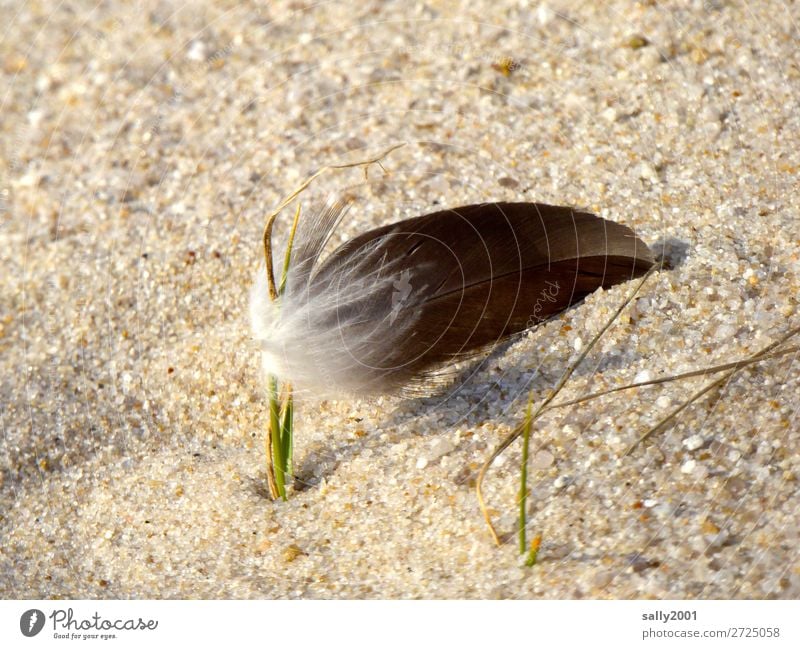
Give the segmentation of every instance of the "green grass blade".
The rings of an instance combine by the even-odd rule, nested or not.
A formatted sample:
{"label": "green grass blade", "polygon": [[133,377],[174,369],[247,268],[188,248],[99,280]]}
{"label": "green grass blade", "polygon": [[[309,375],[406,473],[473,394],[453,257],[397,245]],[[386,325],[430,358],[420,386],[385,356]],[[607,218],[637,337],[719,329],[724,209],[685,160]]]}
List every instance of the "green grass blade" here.
{"label": "green grass blade", "polygon": [[282,455],[285,466],[285,473],[291,475],[293,470],[292,466],[293,452],[293,398],[290,391],[285,404],[281,424],[281,433]]}
{"label": "green grass blade", "polygon": [[531,567],[535,565],[538,558],[538,554],[540,547],[542,539],[542,535],[538,534],[531,542],[530,547],[526,560],[525,564],[527,567]]}
{"label": "green grass blade", "polygon": [[527,548],[526,533],[527,522],[526,517],[528,465],[530,432],[532,423],[531,411],[532,405],[532,396],[528,402],[525,419],[523,427],[523,443],[520,476],[519,511],[519,534],[520,554],[524,554]]}
{"label": "green grass blade", "polygon": [[[288,500],[286,490],[286,475],[291,473],[292,469],[293,437],[293,402],[290,388],[285,405],[281,407],[279,395],[279,385],[277,377],[270,375],[268,379],[269,423],[271,434],[271,455],[276,487],[279,497],[285,501]],[[282,295],[286,284],[294,239],[300,215],[300,205],[298,204],[289,236],[277,296]],[[265,257],[267,264],[271,264],[271,256],[267,247],[267,237],[265,233]]]}
{"label": "green grass blade", "polygon": [[298,223],[299,221],[301,205],[298,203],[288,240],[286,250],[281,278],[277,294],[282,295],[284,291],[290,263],[291,259],[291,253]]}
{"label": "green grass blade", "polygon": [[275,473],[275,480],[278,490],[280,496],[283,500],[287,500],[285,486],[285,461],[283,455],[283,448],[280,421],[280,404],[278,394],[278,382],[276,377],[271,375],[268,380],[270,420],[270,425],[272,433],[272,450],[273,462]]}

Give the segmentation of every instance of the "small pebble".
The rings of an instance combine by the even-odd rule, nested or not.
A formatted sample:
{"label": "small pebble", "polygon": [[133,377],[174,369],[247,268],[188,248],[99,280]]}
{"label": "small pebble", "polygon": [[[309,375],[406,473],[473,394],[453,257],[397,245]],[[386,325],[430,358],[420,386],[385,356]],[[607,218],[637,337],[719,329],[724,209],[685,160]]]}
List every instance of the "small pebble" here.
{"label": "small pebble", "polygon": [[565,475],[560,475],[555,479],[553,484],[556,489],[561,489],[567,486],[572,483],[572,477]]}
{"label": "small pebble", "polygon": [[555,459],[552,453],[546,450],[540,450],[531,458],[530,465],[532,469],[545,469],[552,465]]}
{"label": "small pebble", "polygon": [[192,61],[199,62],[205,61],[206,57],[206,44],[202,41],[193,41],[190,46],[188,50],[186,55],[188,59]]}
{"label": "small pebble", "polygon": [[705,443],[703,438],[699,435],[695,434],[683,440],[683,444],[689,451],[693,451],[698,449],[702,447]]}
{"label": "small pebble", "polygon": [[657,172],[653,165],[648,162],[644,161],[639,164],[637,170],[639,178],[650,181],[652,183],[658,183],[660,180]]}
{"label": "small pebble", "polygon": [[284,549],[282,553],[282,557],[286,563],[290,563],[294,562],[297,558],[301,556],[305,556],[307,553],[302,550],[299,546],[295,544],[291,544]]}

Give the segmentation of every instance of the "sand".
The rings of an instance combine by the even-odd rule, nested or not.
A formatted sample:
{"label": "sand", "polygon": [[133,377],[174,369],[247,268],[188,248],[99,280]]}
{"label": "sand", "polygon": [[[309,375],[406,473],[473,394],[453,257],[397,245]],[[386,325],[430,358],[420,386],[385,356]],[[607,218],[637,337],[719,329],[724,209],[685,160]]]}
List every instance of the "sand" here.
{"label": "sand", "polygon": [[[537,566],[527,568],[515,545],[520,447],[511,447],[487,476],[486,495],[505,545],[495,548],[480,516],[473,488],[476,469],[520,419],[529,392],[539,400],[632,288],[625,285],[603,292],[477,363],[456,367],[448,390],[419,399],[304,400],[297,405],[296,484],[287,503],[266,498],[264,466],[265,397],[258,359],[247,321],[247,294],[260,258],[259,242],[264,216],[319,166],[360,160],[407,141],[379,167],[325,174],[301,198],[307,210],[333,192],[350,192],[357,201],[335,237],[340,242],[367,228],[442,207],[492,200],[531,200],[584,207],[629,225],[673,262],[647,285],[569,384],[564,397],[745,357],[797,325],[800,287],[799,5],[781,2],[523,2],[475,0],[467,3],[139,3],[24,3],[9,9],[0,51],[2,81],[0,291],[0,595],[14,598],[799,598],[800,383],[795,354],[741,372],[628,457],[626,447],[709,379],[639,389],[547,415],[533,430],[528,535],[544,535]],[[276,228],[276,241],[286,232],[287,213]]]}

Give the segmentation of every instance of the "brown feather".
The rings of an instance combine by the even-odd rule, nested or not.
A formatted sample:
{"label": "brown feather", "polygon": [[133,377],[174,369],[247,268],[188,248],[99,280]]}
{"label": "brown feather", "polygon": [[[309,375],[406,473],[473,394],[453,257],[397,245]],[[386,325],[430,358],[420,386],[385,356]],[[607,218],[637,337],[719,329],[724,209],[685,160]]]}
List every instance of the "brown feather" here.
{"label": "brown feather", "polygon": [[[340,246],[312,273],[303,289],[310,296],[334,293],[342,296],[339,307],[330,312],[321,326],[339,327],[342,340],[362,374],[357,392],[382,393],[423,381],[434,368],[486,348],[547,319],[573,305],[601,286],[606,288],[644,274],[654,263],[649,248],[627,227],[571,208],[532,203],[485,203],[440,211],[371,230]],[[361,299],[349,299],[348,291],[365,283],[375,287]]]}

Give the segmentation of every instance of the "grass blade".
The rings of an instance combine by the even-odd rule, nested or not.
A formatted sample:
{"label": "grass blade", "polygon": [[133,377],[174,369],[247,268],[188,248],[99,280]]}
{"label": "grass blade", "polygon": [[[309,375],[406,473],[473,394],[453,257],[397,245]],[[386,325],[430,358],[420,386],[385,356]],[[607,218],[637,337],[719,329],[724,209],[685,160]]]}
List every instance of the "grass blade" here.
{"label": "grass blade", "polygon": [[282,457],[285,466],[283,467],[286,474],[292,475],[293,439],[293,399],[291,391],[291,387],[287,387],[287,394],[283,409],[281,424],[281,435]]}
{"label": "grass blade", "polygon": [[527,567],[531,567],[535,565],[537,561],[539,549],[542,541],[542,536],[543,535],[539,534],[531,540],[530,548],[528,554],[525,564]]}
{"label": "grass blade", "polygon": [[[654,265],[641,279],[624,303],[619,306],[612,316],[571,364],[567,368],[555,386],[549,393],[530,418],[531,422],[536,421],[555,398],[576,370],[603,335],[616,321],[619,315],[632,300],[647,280],[659,269]],[[478,474],[475,487],[478,503],[489,532],[498,547],[502,544],[493,524],[483,494],[482,486],[486,475],[494,460],[508,448],[524,431],[524,424],[519,424],[495,449],[482,466]]]}
{"label": "grass blade", "polygon": [[280,405],[278,395],[278,382],[276,376],[270,376],[268,380],[269,404],[269,424],[271,433],[272,449],[272,463],[274,468],[275,480],[278,494],[283,500],[287,500],[285,485],[285,461],[283,455],[283,447],[282,432],[280,422]]}
{"label": "grass blade", "polygon": [[[267,477],[271,496],[275,499],[280,498],[287,500],[285,483],[287,474],[291,475],[293,450],[293,401],[291,384],[285,384],[286,394],[282,407],[279,398],[279,383],[277,377],[270,375],[268,379],[269,423],[266,437],[267,455]],[[272,232],[274,223],[280,212],[298,196],[319,176],[329,170],[363,167],[365,176],[370,165],[377,164],[383,168],[380,161],[390,153],[406,144],[402,143],[390,148],[377,157],[360,162],[338,165],[327,165],[318,170],[284,200],[266,219],[262,237],[267,283],[270,297],[273,302],[279,299],[285,290],[291,259],[291,253],[301,211],[299,202],[296,209],[287,244],[280,281],[276,287],[273,265],[272,244]]]}
{"label": "grass blade", "polygon": [[278,289],[278,296],[282,295],[284,291],[291,259],[291,254],[301,210],[301,206],[298,202],[293,222],[288,239],[280,283]]}
{"label": "grass blade", "polygon": [[524,554],[527,546],[526,535],[526,529],[527,525],[526,516],[527,494],[527,470],[529,451],[529,446],[531,423],[532,396],[528,402],[526,415],[522,431],[523,441],[520,478],[519,511],[519,532],[520,554]]}

